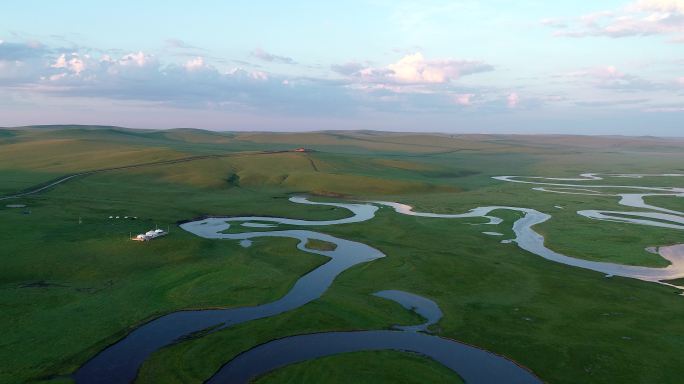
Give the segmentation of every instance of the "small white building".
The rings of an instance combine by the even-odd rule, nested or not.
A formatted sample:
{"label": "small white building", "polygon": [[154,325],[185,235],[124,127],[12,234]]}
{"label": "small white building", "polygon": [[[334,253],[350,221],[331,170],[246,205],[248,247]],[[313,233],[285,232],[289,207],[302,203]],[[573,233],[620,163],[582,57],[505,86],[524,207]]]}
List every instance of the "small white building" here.
{"label": "small white building", "polygon": [[143,234],[139,234],[135,236],[132,240],[139,241],[148,241],[168,234],[169,233],[160,229],[156,229],[154,230],[150,230]]}

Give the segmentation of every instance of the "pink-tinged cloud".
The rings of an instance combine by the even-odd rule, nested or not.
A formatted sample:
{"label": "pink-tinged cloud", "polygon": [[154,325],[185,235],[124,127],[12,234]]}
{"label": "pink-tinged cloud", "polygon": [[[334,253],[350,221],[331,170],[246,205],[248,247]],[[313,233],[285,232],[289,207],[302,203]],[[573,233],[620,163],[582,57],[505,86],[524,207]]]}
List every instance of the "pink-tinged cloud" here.
{"label": "pink-tinged cloud", "polygon": [[452,79],[457,79],[460,75],[460,69],[458,64],[445,61],[426,61],[421,53],[417,53],[403,57],[397,62],[388,66],[388,69],[392,71],[391,77],[395,79],[399,82],[412,83],[443,83]]}
{"label": "pink-tinged cloud", "polygon": [[421,53],[415,53],[404,57],[394,64],[390,64],[387,68],[390,72],[389,77],[401,83],[421,83],[425,84],[444,83],[456,80],[462,76],[487,70],[491,70],[491,67],[481,62],[460,60],[426,60]]}
{"label": "pink-tinged cloud", "polygon": [[578,77],[598,79],[605,80],[610,80],[624,78],[626,75],[622,72],[618,70],[615,66],[609,65],[611,66],[606,66],[590,68],[580,70],[568,73],[567,76],[572,77]]}
{"label": "pink-tinged cloud", "polygon": [[445,59],[431,60],[426,59],[421,52],[404,56],[396,62],[383,67],[363,66],[356,62],[333,66],[332,69],[339,73],[365,83],[379,84],[388,89],[398,86],[443,84],[453,82],[464,76],[494,70],[492,66],[481,61]]}
{"label": "pink-tinged cloud", "polygon": [[249,74],[253,79],[265,81],[269,80],[269,74],[263,71],[251,71]]}
{"label": "pink-tinged cloud", "polygon": [[77,53],[72,53],[67,60],[66,54],[61,54],[51,66],[53,68],[64,69],[72,72],[77,75],[79,75],[83,72],[86,67],[84,62]]}
{"label": "pink-tinged cloud", "polygon": [[130,53],[124,56],[119,60],[119,64],[125,66],[130,65],[134,65],[139,67],[143,67],[151,62],[151,57],[145,54],[141,51],[135,53]]}
{"label": "pink-tinged cloud", "polygon": [[647,11],[667,13],[670,12],[675,12],[684,13],[684,1],[680,0],[640,0],[628,6],[627,8],[636,11]]}
{"label": "pink-tinged cloud", "polygon": [[677,83],[682,86],[684,86],[684,77],[680,77],[677,79]]}
{"label": "pink-tinged cloud", "polygon": [[651,81],[636,75],[622,72],[614,66],[604,66],[602,67],[587,68],[561,75],[576,84],[580,82],[588,84],[598,88],[609,89],[624,92],[636,91],[665,90],[673,88],[672,83],[662,83]]}
{"label": "pink-tinged cloud", "polygon": [[515,92],[508,94],[507,101],[507,106],[510,108],[515,108],[519,105],[520,101],[520,99],[519,95]]}
{"label": "pink-tinged cloud", "polygon": [[453,96],[453,99],[456,104],[464,106],[468,106],[472,104],[472,99],[475,95],[471,93],[467,93],[469,94],[458,94]]}
{"label": "pink-tinged cloud", "polygon": [[554,36],[575,37],[602,36],[616,38],[634,36],[665,35],[674,36],[668,41],[673,42],[684,42],[684,0],[641,0],[629,4],[619,9],[592,13],[582,16],[566,30],[554,32]]}
{"label": "pink-tinged cloud", "polygon": [[67,75],[67,73],[57,73],[59,74],[50,75],[50,76],[46,78],[51,81],[58,81],[66,77]]}
{"label": "pink-tinged cloud", "polygon": [[187,61],[184,65],[185,69],[189,71],[196,71],[205,68],[205,63],[203,58],[201,57],[196,57],[192,59]]}

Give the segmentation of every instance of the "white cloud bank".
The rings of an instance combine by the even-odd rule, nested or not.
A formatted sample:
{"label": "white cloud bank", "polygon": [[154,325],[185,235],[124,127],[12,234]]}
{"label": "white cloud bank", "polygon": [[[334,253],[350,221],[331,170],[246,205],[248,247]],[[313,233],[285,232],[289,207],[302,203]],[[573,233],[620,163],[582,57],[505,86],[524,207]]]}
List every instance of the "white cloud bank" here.
{"label": "white cloud bank", "polygon": [[427,60],[422,53],[414,53],[405,56],[396,62],[383,67],[366,66],[354,62],[333,66],[332,69],[341,74],[353,77],[367,82],[393,84],[442,84],[455,81],[463,76],[495,70],[492,66],[481,61],[447,59],[435,60]]}
{"label": "white cloud bank", "polygon": [[659,35],[669,36],[669,41],[673,43],[684,43],[684,0],[640,0],[629,4],[617,9],[600,11],[584,15],[575,20],[565,21],[558,19],[549,18],[542,20],[542,24],[556,29],[555,36],[574,37],[603,36],[614,38]]}

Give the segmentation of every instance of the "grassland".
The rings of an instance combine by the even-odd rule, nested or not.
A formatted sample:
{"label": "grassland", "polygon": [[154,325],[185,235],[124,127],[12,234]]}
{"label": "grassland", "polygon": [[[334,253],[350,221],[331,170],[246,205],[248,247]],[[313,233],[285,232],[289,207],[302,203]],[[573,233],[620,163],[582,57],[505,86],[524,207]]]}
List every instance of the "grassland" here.
{"label": "grassland", "polygon": [[[317,194],[319,199],[382,199],[409,203],[424,211],[462,212],[479,205],[510,205],[534,208],[553,215],[553,219],[536,229],[546,235],[548,247],[577,257],[638,265],[664,266],[666,261],[643,250],[648,246],[682,242],[679,231],[589,220],[575,215],[578,209],[622,209],[613,197],[560,195],[531,191],[529,186],[494,181],[489,176],[508,175],[572,176],[582,172],[683,172],[684,156],[677,141],[652,139],[505,136],[388,134],[369,132],[297,134],[215,133],[195,130],[139,131],[108,127],[36,127],[8,130],[0,138],[0,194],[9,194],[63,175],[94,169],[203,155],[227,155],[182,163],[104,172],[77,178],[43,193],[1,202],[28,204],[32,214],[0,205],[0,235],[2,270],[0,277],[0,326],[9,330],[0,341],[0,382],[69,382],[68,374],[95,353],[146,320],[178,309],[244,306],[267,302],[283,295],[300,275],[325,262],[325,258],[296,250],[294,240],[256,238],[251,248],[242,248],[235,242],[202,240],[175,227],[177,221],[205,215],[263,215],[318,219],[346,217],[344,209],[291,204],[285,198],[300,193]],[[274,318],[255,321],[163,349],[153,355],[140,372],[138,383],[202,382],[236,353],[271,339],[305,332],[388,328],[395,324],[415,324],[421,320],[397,304],[370,295],[381,289],[402,289],[428,297],[440,304],[445,316],[434,329],[439,335],[471,343],[515,359],[551,383],[602,382],[678,383],[682,372],[677,357],[684,346],[684,324],[674,320],[684,316],[684,301],[669,288],[628,279],[614,278],[549,262],[480,233],[491,229],[511,236],[510,225],[518,217],[512,212],[495,212],[506,220],[498,226],[479,227],[480,220],[442,220],[401,216],[384,207],[373,221],[324,228],[323,232],[372,245],[388,256],[343,273],[321,299]],[[327,358],[288,367],[261,378],[259,382],[318,382],[329,379],[332,368],[341,381],[397,382],[394,373],[410,372],[417,380],[439,382],[459,379],[435,364],[415,356],[393,352],[366,352]],[[142,244],[127,241],[129,235],[157,226],[172,230],[166,238]],[[286,150],[303,145],[318,152],[260,153]],[[680,202],[655,197],[653,201],[676,210]],[[676,181],[646,180],[634,181],[667,185]],[[137,220],[112,219],[108,216],[136,216]],[[375,371],[385,371],[387,376],[370,376]]]}
{"label": "grassland", "polygon": [[[255,381],[259,384],[292,383],[321,383],[321,378],[325,378],[326,383],[339,384],[352,382],[359,383],[375,383],[379,382],[398,383],[451,383],[456,384],[464,382],[459,378],[453,376],[453,372],[434,362],[414,354],[386,351],[372,353],[364,352],[350,353],[318,359],[313,362],[306,362],[294,365],[264,376]],[[389,370],[381,363],[385,361],[396,361],[395,369]]]}
{"label": "grassland", "polygon": [[336,244],[320,240],[314,239],[309,239],[305,245],[306,248],[314,250],[329,251],[335,250],[338,246]]}

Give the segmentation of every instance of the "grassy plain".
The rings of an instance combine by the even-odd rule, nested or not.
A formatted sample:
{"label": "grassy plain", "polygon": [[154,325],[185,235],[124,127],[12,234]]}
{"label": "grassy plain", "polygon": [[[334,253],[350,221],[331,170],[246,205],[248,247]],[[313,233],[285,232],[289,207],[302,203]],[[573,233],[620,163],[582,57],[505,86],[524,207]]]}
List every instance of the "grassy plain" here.
{"label": "grassy plain", "polygon": [[332,251],[336,249],[337,245],[336,244],[320,240],[314,239],[309,239],[305,245],[306,248],[314,250],[328,251]]}
{"label": "grassy plain", "polygon": [[[141,131],[107,127],[44,127],[7,130],[0,138],[0,194],[9,194],[63,175],[93,169],[217,153],[225,157],[99,173],[74,179],[41,194],[1,201],[0,208],[0,309],[0,327],[9,330],[0,341],[0,382],[61,382],[89,357],[146,320],[178,309],[245,306],[268,302],[283,295],[300,275],[325,262],[324,258],[296,250],[294,239],[255,239],[253,247],[241,248],[236,242],[203,240],[175,227],[177,221],[205,215],[264,215],[316,219],[342,218],[349,213],[339,208],[296,205],[285,200],[293,194],[317,194],[319,199],[383,199],[411,204],[422,210],[445,213],[462,212],[480,205],[510,205],[534,208],[553,215],[553,219],[535,229],[546,235],[548,247],[577,257],[636,265],[665,266],[667,262],[643,249],[648,246],[681,242],[680,231],[594,221],[576,215],[578,209],[623,209],[614,197],[560,195],[529,190],[531,186],[491,180],[496,175],[572,176],[584,172],[684,173],[682,143],[651,138],[587,138],[567,136],[513,136],[382,134],[374,132],[329,132],[305,134],[218,133],[195,130]],[[506,220],[498,226],[481,226],[482,220],[446,220],[400,216],[385,207],[369,222],[321,228],[322,232],[372,245],[388,256],[342,273],[322,298],[293,311],[272,318],[255,321],[163,349],[153,355],[140,372],[138,383],[201,383],[231,357],[259,343],[287,335],[330,330],[379,329],[421,321],[397,304],[371,295],[382,289],[404,289],[436,300],[446,316],[433,328],[438,335],[474,344],[516,360],[550,383],[641,382],[677,383],[682,376],[677,357],[684,346],[684,325],[674,320],[684,315],[684,301],[669,288],[622,278],[607,279],[600,274],[548,262],[481,232],[495,230],[510,238],[515,212],[495,212]],[[319,382],[330,378],[329,370],[336,369],[342,381],[397,382],[394,373],[411,372],[416,379],[433,382],[459,379],[430,361],[397,352],[366,352],[319,359],[279,370],[260,379],[264,382]],[[128,241],[128,235],[158,226],[172,230],[166,238],[142,244]],[[678,185],[678,179],[606,180],[607,184]],[[302,145],[318,150],[310,153],[260,153],[287,150]],[[680,205],[675,199],[653,198],[674,210]],[[28,204],[31,214],[4,205]],[[108,216],[136,216],[137,220],[112,219]],[[369,376],[381,369],[387,376]]]}
{"label": "grassy plain", "polygon": [[[379,352],[361,352],[338,355],[292,365],[283,369],[267,375],[256,380],[257,384],[294,383],[303,384],[320,383],[321,378],[325,378],[326,383],[334,384],[353,383],[375,383],[379,382],[396,383],[451,383],[456,384],[464,382],[459,378],[454,376],[453,372],[434,362],[418,355],[391,351],[383,351]],[[388,371],[382,361],[396,361],[394,369]]]}

